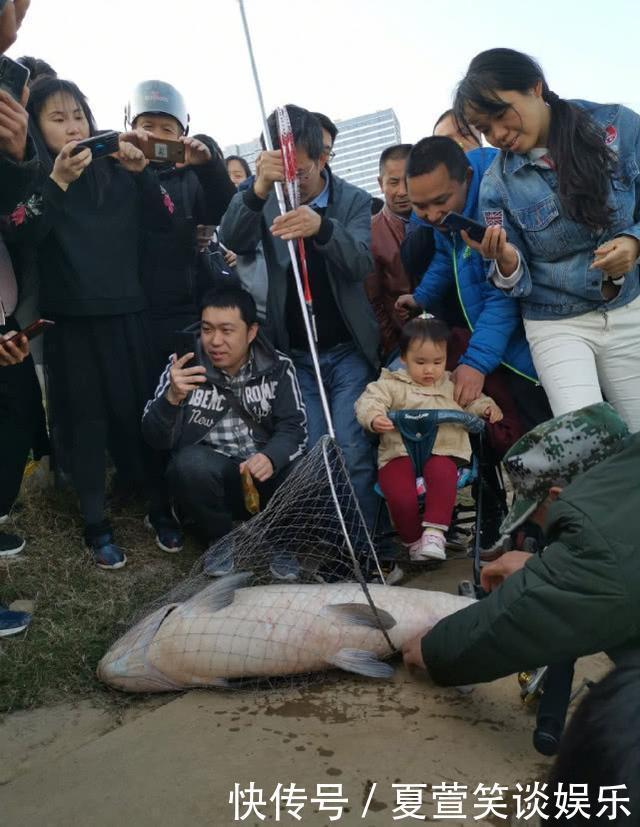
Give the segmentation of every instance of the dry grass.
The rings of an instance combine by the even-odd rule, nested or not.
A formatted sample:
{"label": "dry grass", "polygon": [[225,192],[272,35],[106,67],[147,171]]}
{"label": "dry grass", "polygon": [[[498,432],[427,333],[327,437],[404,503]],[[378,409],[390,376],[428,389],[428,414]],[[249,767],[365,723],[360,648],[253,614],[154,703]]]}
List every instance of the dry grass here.
{"label": "dry grass", "polygon": [[27,549],[10,563],[0,563],[0,603],[7,605],[16,599],[33,600],[35,604],[32,624],[26,634],[0,641],[0,712],[31,708],[54,702],[91,696],[94,700],[127,703],[126,698],[103,687],[95,677],[96,665],[110,644],[125,628],[131,615],[177,582],[189,571],[203,549],[191,540],[180,554],[170,555],[156,548],[152,535],[143,528],[144,505],[133,502],[111,516],[118,542],[126,549],[128,564],[123,570],[112,572],[97,570],[83,544],[80,519],[73,494],[38,488],[30,480],[24,485],[19,509],[15,509],[12,521],[6,528],[22,534],[27,540]]}

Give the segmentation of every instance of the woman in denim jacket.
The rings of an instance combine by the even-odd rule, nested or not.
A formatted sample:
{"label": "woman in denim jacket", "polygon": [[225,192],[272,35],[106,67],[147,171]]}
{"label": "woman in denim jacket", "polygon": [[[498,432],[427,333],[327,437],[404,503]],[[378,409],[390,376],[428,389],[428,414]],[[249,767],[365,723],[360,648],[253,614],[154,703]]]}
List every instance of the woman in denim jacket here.
{"label": "woman in denim jacket", "polygon": [[524,323],[535,366],[555,416],[601,401],[601,389],[634,432],[640,430],[640,288],[638,261],[640,250],[640,116],[623,106],[563,100],[550,90],[540,67],[531,57],[509,49],[493,49],[476,55],[458,88],[454,108],[460,123],[477,127],[500,153],[484,176],[479,197],[480,213],[488,227],[481,244],[464,239],[490,261],[489,276],[495,285],[520,301]]}

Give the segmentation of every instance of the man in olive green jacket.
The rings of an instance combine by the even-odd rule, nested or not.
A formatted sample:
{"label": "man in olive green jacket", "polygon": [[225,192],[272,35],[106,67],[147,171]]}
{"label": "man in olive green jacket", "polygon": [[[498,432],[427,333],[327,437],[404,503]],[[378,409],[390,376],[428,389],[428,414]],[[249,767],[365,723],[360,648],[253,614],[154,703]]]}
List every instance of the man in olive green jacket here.
{"label": "man in olive green jacket", "polygon": [[447,618],[405,647],[405,664],[427,668],[435,682],[442,685],[463,685],[489,681],[523,670],[567,662],[589,654],[640,645],[640,433],[630,436],[624,423],[607,403],[599,403],[543,423],[521,438],[506,455],[504,461],[515,490],[515,501],[500,530],[507,535],[527,518],[544,528],[546,546],[540,556],[518,551],[508,552],[482,571],[482,586],[492,594]]}

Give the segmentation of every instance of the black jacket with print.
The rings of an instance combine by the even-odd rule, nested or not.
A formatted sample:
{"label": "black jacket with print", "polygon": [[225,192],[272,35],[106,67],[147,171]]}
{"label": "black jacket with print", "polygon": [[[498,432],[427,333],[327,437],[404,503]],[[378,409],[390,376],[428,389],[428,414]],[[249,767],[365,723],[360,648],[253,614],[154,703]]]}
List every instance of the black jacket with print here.
{"label": "black jacket with print", "polygon": [[[303,454],[307,443],[306,413],[294,366],[289,358],[275,349],[259,332],[251,347],[253,369],[241,391],[240,398],[242,406],[255,424],[255,428],[249,426],[256,448],[270,459],[276,474]],[[177,451],[186,446],[201,442],[226,414],[230,407],[227,396],[231,394],[224,374],[213,366],[198,341],[198,362],[207,367],[206,381],[179,405],[172,405],[165,396],[170,384],[170,361],[162,374],[153,399],[148,402],[143,415],[142,428],[145,439],[154,449]]]}

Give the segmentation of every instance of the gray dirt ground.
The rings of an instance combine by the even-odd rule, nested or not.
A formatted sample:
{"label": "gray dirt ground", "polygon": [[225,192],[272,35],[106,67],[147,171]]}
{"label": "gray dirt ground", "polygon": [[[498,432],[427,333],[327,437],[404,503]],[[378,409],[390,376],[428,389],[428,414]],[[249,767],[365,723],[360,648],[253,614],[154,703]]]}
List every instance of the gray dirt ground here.
{"label": "gray dirt ground", "polygon": [[[472,793],[478,783],[511,785],[544,779],[550,763],[531,749],[532,714],[520,705],[515,677],[476,688],[470,696],[438,688],[409,674],[399,664],[394,681],[382,683],[343,675],[301,687],[230,692],[196,691],[182,695],[134,701],[125,711],[97,709],[87,701],[9,715],[0,726],[0,826],[5,827],[87,827],[114,827],[126,822],[136,827],[257,825],[276,822],[273,802],[262,808],[265,822],[254,815],[236,822],[228,796],[236,781],[244,788],[253,780],[268,800],[278,782],[303,787],[310,798],[316,795],[316,784],[342,784],[343,796],[349,799],[341,819],[333,821],[309,802],[301,812],[301,822],[283,812],[282,824],[378,826],[419,822],[414,819],[394,820],[395,794],[391,784],[458,782],[469,786],[468,818],[441,822],[451,824],[508,824],[503,820],[474,820]],[[469,569],[468,561],[453,561],[420,581],[431,589],[452,590]],[[608,669],[604,656],[581,661],[577,673],[596,679]],[[369,812],[361,817],[371,782],[376,784]],[[433,815],[430,793],[426,792],[423,813]]]}

